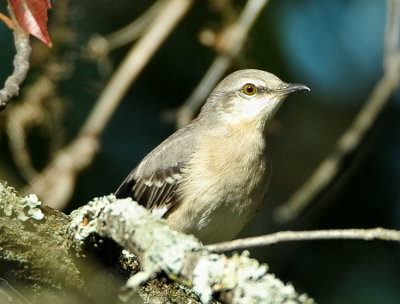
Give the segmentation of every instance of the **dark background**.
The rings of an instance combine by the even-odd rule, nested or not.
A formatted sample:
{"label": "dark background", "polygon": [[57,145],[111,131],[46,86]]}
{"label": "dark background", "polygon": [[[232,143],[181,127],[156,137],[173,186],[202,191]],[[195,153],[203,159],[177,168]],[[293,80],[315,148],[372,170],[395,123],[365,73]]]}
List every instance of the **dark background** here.
{"label": "dark background", "polygon": [[[290,196],[310,175],[320,162],[333,148],[338,138],[349,126],[382,74],[383,37],[386,14],[386,2],[382,0],[274,0],[264,9],[251,32],[242,54],[233,64],[230,71],[242,68],[256,68],[270,71],[285,81],[304,83],[312,89],[310,93],[290,96],[277,115],[275,127],[270,139],[273,161],[273,174],[267,201],[262,210],[239,236],[252,236],[290,229],[297,230],[340,228],[373,228],[379,226],[394,229],[400,229],[400,163],[399,108],[400,100],[398,92],[392,97],[374,127],[335,183],[297,219],[284,225],[275,222],[271,215],[276,206],[285,202]],[[179,107],[190,94],[216,56],[215,51],[199,43],[198,35],[204,28],[221,29],[224,13],[212,10],[209,2],[197,1],[183,21],[163,45],[132,86],[101,137],[101,149],[92,165],[80,174],[68,211],[86,203],[93,197],[112,193],[136,164],[153,148],[174,131],[174,124],[163,119],[165,112]],[[250,250],[252,256],[269,265],[271,271],[286,282],[292,282],[298,292],[306,292],[320,303],[400,303],[400,245],[395,243],[355,241],[316,241],[284,243]],[[93,33],[107,34],[129,23],[149,6],[149,1],[113,0],[71,2],[65,16],[74,38],[60,46],[55,45],[52,51],[70,60],[70,73],[58,84],[58,93],[64,104],[62,123],[65,144],[74,137],[90,111],[107,80],[100,72],[95,63],[81,56],[81,49]],[[19,189],[25,184],[10,156],[7,137],[2,122],[7,116],[7,110],[0,113],[0,179]],[[13,48],[12,35],[5,25],[0,24],[0,80],[3,82],[12,69]],[[29,143],[38,170],[46,163],[42,147],[48,136],[39,132],[31,132]],[[131,46],[125,46],[111,53],[110,60],[116,68]],[[26,87],[42,72],[38,63],[33,65]],[[232,6],[239,12],[245,1],[235,1]],[[50,12],[50,23],[55,24],[54,12]],[[4,0],[0,7],[6,13]]]}

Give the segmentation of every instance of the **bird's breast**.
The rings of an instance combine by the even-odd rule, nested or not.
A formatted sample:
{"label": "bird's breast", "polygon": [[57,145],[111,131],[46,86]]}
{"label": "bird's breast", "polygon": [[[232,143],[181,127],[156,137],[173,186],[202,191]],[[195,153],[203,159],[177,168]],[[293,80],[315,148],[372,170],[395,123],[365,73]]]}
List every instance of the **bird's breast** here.
{"label": "bird's breast", "polygon": [[260,133],[253,136],[243,136],[234,132],[218,136],[205,136],[200,139],[198,149],[193,155],[187,165],[183,170],[183,177],[177,193],[181,197],[179,207],[169,214],[167,219],[172,227],[187,233],[193,234],[206,243],[228,240],[235,237],[258,209],[266,193],[270,170],[269,162],[266,151],[264,139]]}

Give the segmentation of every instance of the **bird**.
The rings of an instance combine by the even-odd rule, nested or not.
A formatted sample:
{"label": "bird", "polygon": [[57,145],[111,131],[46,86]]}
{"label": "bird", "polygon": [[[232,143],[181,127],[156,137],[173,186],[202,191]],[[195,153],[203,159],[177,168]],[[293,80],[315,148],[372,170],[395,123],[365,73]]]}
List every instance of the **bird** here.
{"label": "bird", "polygon": [[255,69],[245,69],[234,72],[227,76],[213,89],[196,118],[190,123],[175,132],[148,154],[126,178],[114,194],[118,198],[131,198],[160,218],[164,218],[172,229],[195,236],[204,244],[233,240],[259,209],[266,195],[271,174],[271,159],[266,136],[271,125],[272,118],[286,97],[293,92],[310,91],[304,84],[285,83],[272,73]]}

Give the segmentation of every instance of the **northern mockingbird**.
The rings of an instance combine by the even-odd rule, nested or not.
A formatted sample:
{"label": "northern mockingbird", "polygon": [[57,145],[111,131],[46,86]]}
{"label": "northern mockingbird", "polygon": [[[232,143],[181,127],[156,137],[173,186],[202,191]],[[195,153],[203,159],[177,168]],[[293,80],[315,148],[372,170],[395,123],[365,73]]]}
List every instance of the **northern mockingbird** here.
{"label": "northern mockingbird", "polygon": [[131,197],[160,217],[164,217],[171,228],[188,234],[192,234],[206,244],[234,239],[259,208],[266,194],[271,171],[271,162],[268,153],[268,144],[265,137],[272,118],[286,96],[294,92],[310,90],[305,85],[285,83],[273,74],[261,70],[248,69],[234,72],[221,81],[211,93],[198,116],[189,124],[175,132],[146,156],[124,181],[115,194],[119,198]]}

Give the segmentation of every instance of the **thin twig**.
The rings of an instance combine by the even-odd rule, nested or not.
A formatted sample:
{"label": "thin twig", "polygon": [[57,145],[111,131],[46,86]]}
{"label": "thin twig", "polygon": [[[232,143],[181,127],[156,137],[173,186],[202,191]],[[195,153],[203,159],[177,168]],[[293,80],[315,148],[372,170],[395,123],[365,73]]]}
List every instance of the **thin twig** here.
{"label": "thin twig", "polygon": [[149,61],[155,52],[188,10],[194,0],[168,0],[164,8],[154,20],[145,33],[132,48],[111,79],[100,96],[88,118],[82,127],[78,136],[66,147],[60,150],[43,171],[30,181],[30,185],[22,191],[28,193],[34,192],[46,203],[51,203],[51,208],[62,209],[68,201],[74,189],[78,173],[91,163],[100,145],[98,137],[103,130],[128,88]]}
{"label": "thin twig", "polygon": [[9,17],[5,15],[0,12],[0,20],[4,22],[6,24],[9,29],[14,30],[15,25],[14,25],[13,21]]}
{"label": "thin twig", "polygon": [[166,3],[166,0],[158,0],[140,16],[128,25],[106,36],[99,35],[97,34],[90,38],[85,49],[85,53],[91,58],[102,60],[108,55],[108,53],[115,49],[128,44],[139,38],[146,30],[149,25],[164,7]]}
{"label": "thin twig", "polygon": [[388,14],[385,32],[385,49],[383,61],[384,70],[384,74],[376,85],[371,94],[351,125],[343,134],[338,141],[336,146],[331,154],[326,158],[322,162],[307,181],[293,194],[286,203],[278,208],[275,213],[276,219],[281,222],[286,222],[295,218],[312,202],[324,191],[329,187],[335,179],[343,170],[345,162],[342,161],[350,155],[354,153],[375,123],[387,102],[396,89],[400,78],[400,55],[398,42],[400,19],[400,0],[388,0]]}
{"label": "thin twig", "polygon": [[255,237],[246,238],[234,240],[232,241],[219,243],[206,246],[209,250],[219,252],[254,247],[267,246],[282,242],[297,241],[329,240],[335,239],[340,240],[362,240],[366,241],[377,240],[400,242],[400,231],[381,228],[374,228],[372,229],[344,229],[326,230],[304,231],[284,231],[266,235]]}
{"label": "thin twig", "polygon": [[43,105],[48,98],[54,94],[55,89],[54,82],[54,78],[49,77],[45,72],[25,91],[23,100],[9,109],[9,119],[6,120],[6,131],[9,137],[9,145],[14,162],[23,178],[28,180],[37,174],[37,172],[33,164],[27,141],[29,130],[35,126],[43,125],[46,120],[45,117],[50,114],[45,111],[45,107]]}
{"label": "thin twig", "polygon": [[110,51],[116,48],[120,47],[129,43],[135,40],[145,31],[148,26],[165,6],[166,2],[165,0],[158,0],[144,13],[138,18],[134,21],[125,27],[117,31],[110,34],[105,37],[108,42],[109,48]]}
{"label": "thin twig", "polygon": [[0,111],[4,109],[12,98],[18,96],[21,84],[25,80],[30,67],[29,60],[31,52],[31,48],[29,40],[29,35],[23,31],[21,27],[18,24],[12,11],[9,5],[9,11],[12,19],[14,23],[14,44],[16,49],[16,53],[14,57],[14,69],[12,75],[8,77],[2,90],[0,90]]}
{"label": "thin twig", "polygon": [[178,110],[176,116],[176,122],[178,129],[190,122],[208,95],[230,66],[233,59],[236,58],[242,49],[247,38],[249,32],[262,10],[269,1],[270,0],[248,0],[244,8],[242,13],[237,21],[226,29],[222,34],[218,44],[221,53],[216,57],[199,84],[197,86],[189,97]]}
{"label": "thin twig", "polygon": [[[64,112],[65,104],[58,96],[57,89],[60,81],[64,79],[70,75],[70,71],[73,69],[75,56],[66,55],[69,51],[65,53],[65,47],[71,43],[72,36],[70,34],[70,30],[67,26],[68,22],[67,17],[69,11],[68,0],[59,0],[52,13],[52,32],[57,34],[52,37],[52,41],[57,46],[54,50],[40,48],[36,49],[35,67],[39,67],[42,72],[31,81],[28,86],[24,87],[24,93],[17,104],[9,108],[5,122],[6,132],[8,136],[11,155],[14,159],[14,162],[23,178],[28,181],[38,173],[31,155],[31,148],[28,142],[30,132],[34,130],[40,130],[41,135],[45,137],[46,144],[41,146],[41,161],[48,160],[61,148],[64,136],[63,119],[60,119]],[[48,149],[48,153],[44,152]]]}
{"label": "thin twig", "polygon": [[385,30],[384,45],[384,49],[383,68],[387,71],[391,70],[392,60],[396,57],[399,52],[399,46],[400,24],[400,0],[387,0],[387,18]]}
{"label": "thin twig", "polygon": [[136,78],[161,44],[171,32],[178,22],[185,14],[193,2],[192,0],[169,0],[163,9],[149,27],[145,35],[135,44],[117,70],[100,96],[95,106],[80,133],[97,135],[101,132],[115,110],[121,99],[131,84]]}

